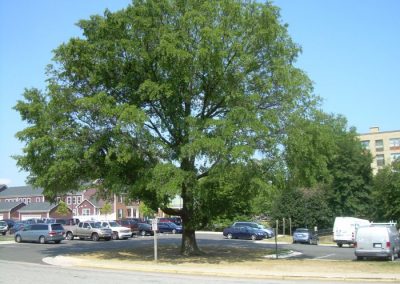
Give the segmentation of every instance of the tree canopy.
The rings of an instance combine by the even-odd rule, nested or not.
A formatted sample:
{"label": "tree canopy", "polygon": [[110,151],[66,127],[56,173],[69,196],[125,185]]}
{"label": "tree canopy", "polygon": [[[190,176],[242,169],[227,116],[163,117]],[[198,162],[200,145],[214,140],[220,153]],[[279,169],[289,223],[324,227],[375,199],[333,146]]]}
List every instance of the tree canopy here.
{"label": "tree canopy", "polygon": [[[284,133],[288,117],[294,113],[304,113],[315,104],[311,82],[303,72],[294,65],[301,48],[292,41],[280,20],[279,9],[268,2],[226,0],[222,1],[175,1],[171,0],[143,1],[138,0],[119,12],[105,11],[104,16],[96,15],[77,23],[83,32],[82,38],[73,38],[55,49],[53,62],[48,71],[48,85],[46,90],[28,89],[15,107],[29,126],[16,135],[25,145],[22,156],[17,157],[18,165],[29,173],[28,183],[42,187],[46,195],[54,196],[78,187],[84,182],[101,179],[101,186],[108,191],[140,199],[155,210],[158,206],[168,214],[181,216],[184,224],[181,253],[190,254],[198,251],[194,232],[215,214],[223,214],[220,209],[227,197],[238,200],[260,187],[258,181],[239,169],[257,167],[256,158],[275,159]],[[170,200],[179,194],[183,200],[183,209],[169,208]]]}

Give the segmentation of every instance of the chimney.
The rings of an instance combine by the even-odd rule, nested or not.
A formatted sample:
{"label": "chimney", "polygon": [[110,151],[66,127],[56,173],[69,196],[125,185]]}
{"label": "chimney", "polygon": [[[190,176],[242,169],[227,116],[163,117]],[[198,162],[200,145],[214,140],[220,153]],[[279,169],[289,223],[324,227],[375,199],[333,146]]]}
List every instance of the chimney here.
{"label": "chimney", "polygon": [[378,133],[379,131],[379,127],[377,126],[372,126],[374,127],[370,127],[370,133]]}

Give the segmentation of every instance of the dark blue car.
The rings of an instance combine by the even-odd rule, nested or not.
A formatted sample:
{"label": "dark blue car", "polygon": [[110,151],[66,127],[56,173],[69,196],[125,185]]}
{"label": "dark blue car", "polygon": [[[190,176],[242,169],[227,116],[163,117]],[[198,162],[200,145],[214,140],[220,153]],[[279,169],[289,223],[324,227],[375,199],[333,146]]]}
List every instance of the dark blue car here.
{"label": "dark blue car", "polygon": [[182,233],[183,231],[183,230],[182,226],[179,226],[174,223],[170,222],[161,222],[163,223],[158,223],[158,232],[161,233],[171,233],[175,234],[178,233]]}
{"label": "dark blue car", "polygon": [[223,231],[223,236],[229,239],[243,239],[260,240],[266,237],[266,233],[262,230],[250,227],[228,227],[230,228],[225,228]]}

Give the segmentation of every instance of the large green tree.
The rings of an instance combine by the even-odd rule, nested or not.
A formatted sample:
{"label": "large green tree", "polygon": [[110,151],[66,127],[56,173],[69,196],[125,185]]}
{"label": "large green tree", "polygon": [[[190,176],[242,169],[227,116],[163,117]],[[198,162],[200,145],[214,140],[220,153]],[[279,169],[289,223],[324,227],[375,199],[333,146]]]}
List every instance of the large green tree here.
{"label": "large green tree", "polygon": [[374,221],[382,222],[395,221],[398,223],[400,222],[400,161],[396,159],[396,161],[382,169],[380,169],[374,177],[373,182],[372,195],[372,201],[370,204],[371,208],[372,206]]}
{"label": "large green tree", "polygon": [[[78,187],[85,181],[99,179],[101,187],[110,192],[126,194],[132,198],[138,198],[154,209],[159,207],[168,214],[182,216],[184,227],[181,250],[186,255],[199,252],[194,231],[204,225],[214,212],[220,213],[221,201],[228,197],[234,199],[241,190],[252,192],[254,186],[247,187],[244,174],[236,177],[241,179],[241,187],[229,188],[229,178],[239,173],[238,169],[257,164],[252,162],[255,156],[272,159],[278,146],[289,114],[307,108],[312,101],[310,81],[304,73],[293,65],[301,49],[288,36],[286,27],[280,23],[279,9],[267,2],[224,0],[226,1],[174,0],[141,1],[137,0],[123,10],[113,13],[105,11],[104,16],[97,15],[79,22],[78,26],[83,30],[83,37],[72,39],[55,50],[54,63],[49,69],[48,88],[44,91],[30,89],[25,91],[24,100],[17,103],[16,108],[29,126],[16,135],[26,144],[23,154],[17,158],[19,166],[30,173],[28,183],[44,188],[45,195],[54,196]],[[183,200],[183,209],[169,208],[170,200],[179,194]]]}
{"label": "large green tree", "polygon": [[[287,138],[285,142],[285,160],[287,164],[288,178],[287,188],[319,188],[319,192],[323,192],[322,198],[329,208],[332,216],[362,216],[367,217],[370,212],[372,174],[371,165],[371,156],[362,147],[355,130],[347,127],[347,121],[344,117],[325,113],[317,109],[304,115],[299,115],[292,118],[287,130]],[[284,203],[284,206],[290,207],[292,203]],[[315,207],[316,212],[321,210]],[[296,215],[301,215],[298,211]]]}

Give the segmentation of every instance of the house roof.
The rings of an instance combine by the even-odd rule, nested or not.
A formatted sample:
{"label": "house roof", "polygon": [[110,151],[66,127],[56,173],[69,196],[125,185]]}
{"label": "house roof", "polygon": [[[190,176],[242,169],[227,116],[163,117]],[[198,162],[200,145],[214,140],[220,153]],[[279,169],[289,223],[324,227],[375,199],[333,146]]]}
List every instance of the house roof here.
{"label": "house roof", "polygon": [[27,186],[11,187],[6,187],[4,190],[0,191],[0,198],[7,198],[24,197],[39,196],[43,196],[43,189],[41,188],[33,188],[32,186],[28,185]]}
{"label": "house roof", "polygon": [[0,202],[0,212],[9,212],[13,210],[11,209],[13,209],[21,205],[21,204],[25,204],[22,202]]}
{"label": "house roof", "polygon": [[49,212],[53,209],[59,205],[57,204],[52,204],[48,202],[37,202],[33,203],[30,203],[24,207],[18,210],[22,213],[27,212]]}

